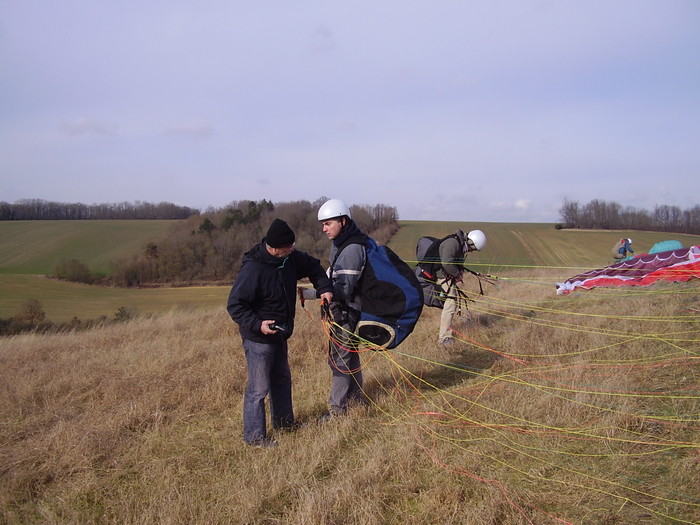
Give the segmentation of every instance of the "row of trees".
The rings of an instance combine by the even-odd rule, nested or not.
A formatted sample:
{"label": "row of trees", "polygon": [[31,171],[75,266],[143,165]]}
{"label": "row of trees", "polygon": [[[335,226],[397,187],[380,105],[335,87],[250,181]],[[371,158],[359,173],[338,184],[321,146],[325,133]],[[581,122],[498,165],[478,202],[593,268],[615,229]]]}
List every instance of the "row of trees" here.
{"label": "row of trees", "polygon": [[647,230],[675,233],[700,234],[700,206],[697,205],[684,211],[675,206],[661,205],[657,206],[651,211],[643,210],[628,206],[624,207],[618,203],[599,200],[593,200],[584,205],[566,199],[559,211],[563,227],[568,228]]}
{"label": "row of trees", "polygon": [[[227,283],[232,281],[240,266],[243,254],[263,238],[270,223],[277,217],[285,220],[297,234],[297,248],[308,252],[322,261],[327,261],[330,245],[317,220],[317,211],[326,198],[322,198],[314,202],[300,201],[274,204],[268,201],[239,201],[220,209],[209,209],[199,216],[193,216],[184,221],[176,223],[162,239],[149,243],[142,253],[128,260],[114,262],[110,274],[110,279],[116,286],[137,286],[196,282]],[[398,214],[395,208],[384,205],[368,206],[351,206],[352,217],[362,230],[372,235],[378,242],[386,243],[398,229]],[[85,270],[78,261],[70,261],[61,268],[63,275],[71,274],[85,280]]]}
{"label": "row of trees", "polygon": [[80,203],[65,203],[53,202],[40,199],[25,199],[14,203],[0,202],[0,220],[113,220],[117,219],[162,220],[166,219],[173,220],[185,219],[191,216],[200,214],[199,210],[166,202],[162,202],[157,204],[137,201],[133,203],[128,202],[97,204],[88,205]]}

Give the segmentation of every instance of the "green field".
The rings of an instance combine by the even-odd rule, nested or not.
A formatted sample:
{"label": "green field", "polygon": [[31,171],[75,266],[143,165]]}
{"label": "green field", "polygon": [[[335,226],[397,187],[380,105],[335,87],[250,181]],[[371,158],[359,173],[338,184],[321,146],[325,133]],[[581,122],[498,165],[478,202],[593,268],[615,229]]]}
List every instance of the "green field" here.
{"label": "green field", "polygon": [[[131,289],[108,288],[63,282],[46,278],[61,260],[74,258],[82,261],[94,272],[107,272],[110,261],[132,256],[141,252],[146,243],[164,234],[174,221],[0,221],[0,318],[12,317],[28,299],[38,299],[42,304],[49,320],[56,322],[70,321],[74,317],[84,320],[113,316],[120,307],[130,308],[141,314],[159,313],[176,308],[207,307],[224,307],[229,286],[209,287]],[[511,223],[473,223],[414,221],[401,221],[401,228],[389,245],[410,264],[415,263],[415,243],[421,235],[444,236],[460,228],[466,231],[476,228],[482,229],[488,237],[486,250],[468,255],[467,265],[474,270],[495,275],[513,271],[527,272],[535,268],[552,268],[552,287],[556,278],[574,276],[584,270],[606,266],[612,263],[610,249],[620,236],[631,236],[637,254],[646,252],[657,242],[670,239],[679,240],[685,246],[700,244],[700,236],[670,235],[665,233],[574,230],[555,230],[553,224]]]}
{"label": "green field", "polygon": [[38,299],[42,304],[49,320],[56,322],[66,322],[76,317],[81,320],[97,319],[103,316],[112,317],[122,306],[140,314],[162,313],[175,309],[203,308],[217,306],[224,308],[230,287],[215,286],[205,287],[159,288],[132,289],[103,287],[61,281],[37,275],[0,275],[0,318],[9,318],[18,312],[23,304],[30,299]]}
{"label": "green field", "polygon": [[33,274],[48,275],[53,273],[57,264],[63,260],[76,259],[86,264],[93,273],[108,273],[110,262],[129,257],[142,251],[147,242],[158,238],[166,232],[175,221],[169,220],[91,220],[77,221],[0,221],[0,274]]}
{"label": "green field", "polygon": [[466,232],[472,229],[482,229],[487,236],[487,245],[483,252],[470,253],[467,259],[467,266],[482,272],[499,272],[511,269],[538,267],[571,269],[575,275],[579,271],[602,267],[612,264],[611,248],[620,237],[632,237],[635,255],[648,252],[655,243],[672,239],[680,241],[685,247],[700,244],[700,236],[672,234],[657,232],[642,232],[590,230],[555,230],[553,224],[529,223],[475,223],[412,221],[401,221],[401,228],[389,245],[405,260],[415,262],[415,242],[421,235],[444,236],[460,228]]}

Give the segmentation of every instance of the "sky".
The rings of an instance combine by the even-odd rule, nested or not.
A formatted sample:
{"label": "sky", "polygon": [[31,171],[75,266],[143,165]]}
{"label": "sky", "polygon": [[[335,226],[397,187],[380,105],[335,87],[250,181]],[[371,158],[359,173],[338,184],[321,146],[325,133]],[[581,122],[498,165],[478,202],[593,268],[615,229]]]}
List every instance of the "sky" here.
{"label": "sky", "polygon": [[700,203],[700,0],[429,0],[297,0],[119,0],[0,0],[0,202],[34,199],[71,203],[170,202],[199,209],[220,208],[234,201],[266,199],[275,203],[338,197],[348,204],[396,206],[400,219],[480,222],[558,222],[564,199],[584,204],[596,199],[650,211],[659,204],[689,209]]}

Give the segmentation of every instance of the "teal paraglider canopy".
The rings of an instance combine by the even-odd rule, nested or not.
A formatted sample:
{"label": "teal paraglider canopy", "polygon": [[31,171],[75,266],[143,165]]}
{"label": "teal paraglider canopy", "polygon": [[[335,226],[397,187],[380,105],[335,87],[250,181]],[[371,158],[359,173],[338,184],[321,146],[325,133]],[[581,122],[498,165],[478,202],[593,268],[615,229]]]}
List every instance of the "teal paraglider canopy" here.
{"label": "teal paraglider canopy", "polygon": [[654,254],[674,250],[678,250],[683,248],[682,242],[675,240],[665,240],[667,241],[662,241],[655,244],[653,246],[649,252],[650,254]]}

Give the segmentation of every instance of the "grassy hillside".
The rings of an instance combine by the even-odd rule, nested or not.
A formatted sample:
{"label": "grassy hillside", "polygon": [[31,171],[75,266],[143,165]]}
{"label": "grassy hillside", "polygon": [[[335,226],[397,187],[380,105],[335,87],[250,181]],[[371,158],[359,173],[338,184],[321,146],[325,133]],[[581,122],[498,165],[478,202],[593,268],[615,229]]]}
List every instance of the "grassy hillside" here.
{"label": "grassy hillside", "polygon": [[[87,264],[92,271],[106,271],[110,260],[129,257],[142,251],[145,244],[165,232],[173,221],[25,221],[21,222],[0,222],[0,318],[12,317],[28,299],[38,299],[43,305],[49,319],[55,322],[69,321],[76,316],[82,320],[110,317],[121,307],[131,308],[142,314],[161,312],[190,306],[203,307],[220,307],[226,300],[229,286],[164,289],[122,289],[95,287],[44,279],[39,275],[50,274],[61,259],[76,258]],[[496,275],[515,271],[527,272],[535,268],[547,268],[553,271],[548,278],[552,287],[557,280],[563,280],[584,270],[606,266],[612,262],[610,248],[621,235],[631,236],[637,253],[648,251],[654,243],[671,238],[679,240],[686,246],[700,243],[700,236],[672,235],[654,232],[627,232],[572,230],[556,230],[549,224],[511,223],[471,223],[416,221],[402,221],[400,229],[389,245],[410,264],[414,264],[416,240],[423,235],[444,236],[460,228],[466,231],[476,228],[482,229],[488,237],[486,250],[468,255],[467,264],[472,269]]]}
{"label": "grassy hillside", "polygon": [[53,273],[56,266],[61,260],[77,259],[86,264],[93,273],[107,273],[111,261],[129,257],[142,251],[146,243],[164,234],[174,221],[166,220],[115,220],[91,221],[0,221],[0,274],[37,274],[48,275]]}
{"label": "grassy hillside", "polygon": [[[471,229],[482,229],[489,239],[484,252],[469,254],[470,264],[493,268],[544,266],[548,267],[589,268],[604,266],[611,263],[610,249],[621,236],[631,236],[636,253],[646,252],[657,242],[670,239],[679,240],[686,246],[700,243],[700,236],[645,232],[573,230],[555,230],[552,224],[514,223],[485,223],[414,221],[400,221],[401,228],[388,245],[408,262],[415,260],[415,243],[421,235],[444,236],[460,228],[467,232]],[[129,257],[142,252],[144,245],[165,233],[174,221],[0,221],[0,274],[51,274],[60,260],[74,258],[87,264],[93,272],[107,272],[111,261]]]}
{"label": "grassy hillside", "polygon": [[415,243],[422,234],[440,237],[453,233],[458,228],[466,232],[472,229],[481,229],[488,236],[485,251],[470,253],[467,259],[467,265],[481,272],[502,271],[512,268],[555,267],[575,271],[602,267],[612,264],[611,248],[620,237],[632,237],[635,255],[648,252],[655,243],[671,239],[679,240],[685,247],[700,244],[700,236],[672,234],[657,232],[601,231],[595,230],[555,230],[553,224],[513,223],[472,223],[417,221],[401,221],[401,228],[391,241],[389,246],[407,261],[415,260]]}
{"label": "grassy hillside", "polygon": [[10,525],[50,523],[189,524],[519,525],[678,524],[700,523],[700,427],[700,365],[698,351],[700,281],[624,291],[611,289],[560,297],[533,282],[553,282],[555,269],[520,269],[524,277],[501,280],[483,296],[475,295],[455,324],[459,344],[446,350],[436,345],[440,311],[427,308],[413,334],[394,351],[362,353],[367,406],[353,408],[347,417],[320,424],[316,419],[325,409],[331,375],[325,357],[325,332],[315,304],[297,312],[296,332],[289,343],[298,429],[272,434],[280,446],[265,450],[247,447],[241,438],[245,362],[237,328],[222,308],[181,312],[73,333],[0,338],[0,522]]}
{"label": "grassy hillside", "polygon": [[[67,251],[89,263],[109,250],[123,254],[142,246],[113,246],[123,232],[85,236],[80,246],[67,250],[38,224],[23,233],[36,240],[23,259],[16,242],[3,260],[24,260],[15,274],[0,274],[0,317],[9,316],[29,297],[41,300],[51,320],[112,316],[122,305],[143,313],[168,312],[93,329],[53,335],[31,334],[0,338],[0,524],[71,523],[356,524],[468,525],[700,523],[700,445],[699,280],[634,289],[602,289],[566,296],[555,295],[554,283],[586,269],[610,264],[610,248],[621,232],[557,231],[551,225],[406,222],[390,245],[409,262],[420,234],[444,235],[457,229],[483,228],[489,239],[485,252],[469,255],[470,266],[502,277],[479,296],[473,278],[462,285],[471,298],[454,322],[457,345],[446,349],[436,344],[441,311],[426,307],[413,334],[395,350],[362,353],[366,406],[354,407],[347,417],[321,424],[316,420],[326,409],[330,375],[325,356],[327,327],[320,321],[315,301],[297,311],[296,331],[289,344],[298,429],[271,433],[281,446],[271,450],[252,449],[241,442],[242,397],[247,377],[239,332],[223,308],[229,287],[125,290],[64,283],[29,273],[35,263]],[[687,245],[700,243],[697,237],[637,232],[630,234],[639,252],[672,236]],[[132,235],[134,224],[121,227]]]}

